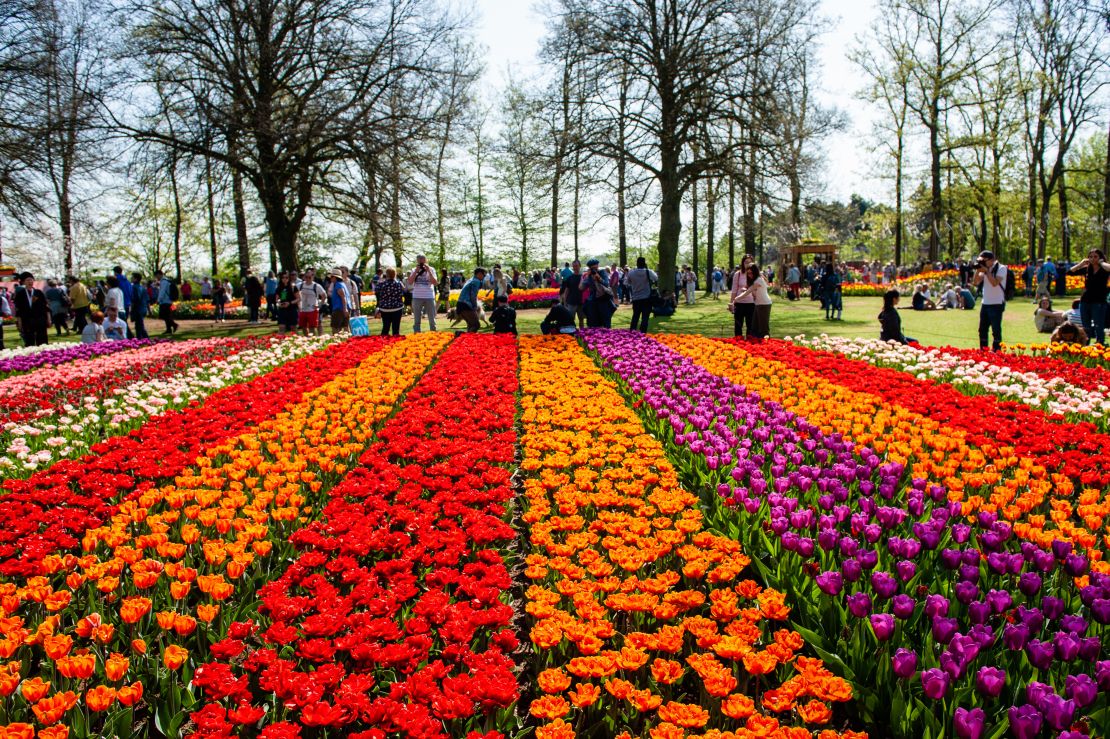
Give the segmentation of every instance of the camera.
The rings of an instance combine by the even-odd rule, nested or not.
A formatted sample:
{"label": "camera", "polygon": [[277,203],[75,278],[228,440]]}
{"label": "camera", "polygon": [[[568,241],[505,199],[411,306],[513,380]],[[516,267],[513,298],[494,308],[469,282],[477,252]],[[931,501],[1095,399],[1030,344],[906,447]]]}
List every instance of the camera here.
{"label": "camera", "polygon": [[988,266],[986,260],[980,257],[975,263],[975,269],[986,269]]}

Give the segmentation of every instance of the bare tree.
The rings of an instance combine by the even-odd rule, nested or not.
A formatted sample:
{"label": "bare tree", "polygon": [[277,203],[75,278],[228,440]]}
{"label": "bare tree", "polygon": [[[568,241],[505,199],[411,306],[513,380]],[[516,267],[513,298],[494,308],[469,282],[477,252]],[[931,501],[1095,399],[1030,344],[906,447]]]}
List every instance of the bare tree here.
{"label": "bare tree", "polygon": [[[660,202],[658,243],[660,278],[665,286],[673,282],[682,226],[681,213],[683,198],[691,186],[706,173],[724,170],[737,153],[739,142],[726,139],[727,124],[743,110],[734,103],[742,93],[736,83],[751,59],[781,43],[810,8],[803,2],[766,2],[762,0],[561,0],[566,25],[577,30],[584,58],[595,79],[590,87],[595,90],[589,113],[592,125],[585,144],[594,152],[613,159],[621,158],[653,175],[659,190]],[[628,87],[624,146],[614,136],[622,77]],[[704,123],[708,121],[717,143],[694,154],[694,145],[702,136]]]}
{"label": "bare tree", "polygon": [[[134,135],[223,162],[254,185],[283,268],[297,268],[297,234],[312,204],[317,189],[349,151],[344,146],[366,127],[400,131],[403,120],[397,96],[401,81],[415,89],[418,79],[435,80],[450,72],[450,59],[460,21],[428,0],[390,0],[378,4],[362,0],[167,0],[157,3],[134,2],[126,7],[133,26],[134,50],[148,82],[163,85],[171,99],[194,111],[176,135],[128,124]],[[220,133],[219,140],[203,135],[208,127]]]}
{"label": "bare tree", "polygon": [[551,181],[544,152],[545,144],[540,119],[541,102],[528,94],[518,83],[510,80],[505,95],[500,142],[494,158],[495,177],[500,191],[508,205],[506,211],[513,233],[519,243],[519,268],[526,272],[531,261],[532,240],[538,233],[546,217],[546,203],[550,193]]}

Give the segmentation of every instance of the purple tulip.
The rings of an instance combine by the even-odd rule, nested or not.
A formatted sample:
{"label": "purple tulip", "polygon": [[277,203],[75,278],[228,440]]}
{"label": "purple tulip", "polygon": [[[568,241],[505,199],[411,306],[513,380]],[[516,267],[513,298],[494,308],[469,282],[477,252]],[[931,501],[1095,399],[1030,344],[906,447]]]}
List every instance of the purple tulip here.
{"label": "purple tulip", "polygon": [[953,726],[957,736],[961,739],[980,739],[983,733],[986,717],[984,712],[980,707],[969,710],[962,707],[957,707],[954,713]]}
{"label": "purple tulip", "polygon": [[979,596],[979,588],[975,583],[964,581],[960,581],[954,586],[953,590],[956,600],[966,605],[971,603]]}
{"label": "purple tulip", "polygon": [[1100,689],[1104,692],[1110,692],[1110,660],[1096,662],[1095,670],[1095,677]]}
{"label": "purple tulip", "polygon": [[924,694],[929,698],[934,700],[938,700],[944,697],[948,689],[949,679],[948,675],[941,669],[933,668],[922,672],[920,678]]}
{"label": "purple tulip", "polygon": [[1066,541],[1057,539],[1052,542],[1051,546],[1053,553],[1058,560],[1062,560],[1069,554],[1072,552],[1073,546],[1071,543]]}
{"label": "purple tulip", "polygon": [[847,601],[848,608],[851,614],[857,618],[863,618],[870,614],[872,606],[871,598],[865,593],[859,592],[848,596]]}
{"label": "purple tulip", "polygon": [[931,594],[926,597],[925,608],[925,612],[929,617],[934,618],[938,616],[947,616],[949,610],[950,604],[947,598],[942,595],[936,594]]}
{"label": "purple tulip", "polygon": [[1079,637],[1072,633],[1068,632],[1057,632],[1053,638],[1053,642],[1056,657],[1061,660],[1066,662],[1074,660],[1078,656],[1080,645]]}
{"label": "purple tulip", "polygon": [[1071,726],[1075,716],[1076,706],[1074,700],[1066,699],[1054,693],[1045,697],[1042,708],[1046,720],[1050,727],[1058,731],[1064,730]]}
{"label": "purple tulip", "polygon": [[1053,620],[1059,617],[1064,611],[1065,606],[1063,600],[1054,596],[1046,596],[1042,599],[1040,608],[1046,619]]}
{"label": "purple tulip", "polygon": [[1039,591],[1042,585],[1042,578],[1037,574],[1033,572],[1025,572],[1020,577],[1018,585],[1020,591],[1027,597],[1031,597]]}
{"label": "purple tulip", "polygon": [[[916,653],[911,650],[899,647],[891,658],[893,674],[902,679],[907,679],[912,678],[916,671],[918,659]],[[1110,661],[1108,664],[1107,674],[1110,679]]]}
{"label": "purple tulip", "polygon": [[999,614],[1005,611],[1011,607],[1013,600],[1009,592],[997,590],[992,590],[987,594],[986,599],[991,608],[994,613]]}
{"label": "purple tulip", "polygon": [[1100,639],[1096,636],[1080,638],[1079,658],[1085,661],[1092,662],[1098,659],[1101,649]]}
{"label": "purple tulip", "polygon": [[1064,563],[1065,571],[1073,577],[1080,577],[1088,572],[1089,566],[1089,562],[1086,557],[1078,554],[1071,554],[1066,557]]}
{"label": "purple tulip", "polygon": [[931,632],[934,639],[939,643],[944,644],[948,644],[958,631],[958,621],[953,619],[938,617],[933,619]]}
{"label": "purple tulip", "polygon": [[1097,623],[1104,625],[1110,623],[1110,599],[1100,598],[1093,600],[1090,605],[1090,609],[1092,617]]}
{"label": "purple tulip", "polygon": [[1027,656],[1032,664],[1039,669],[1048,669],[1052,664],[1055,651],[1052,643],[1033,639],[1026,645],[1025,650]]}
{"label": "purple tulip", "polygon": [[896,563],[896,569],[900,580],[904,583],[908,582],[913,578],[916,573],[916,565],[913,561],[903,560]]}
{"label": "purple tulip", "polygon": [[822,592],[828,595],[836,595],[841,592],[843,585],[843,577],[841,573],[836,571],[826,571],[819,574],[815,579],[816,583]]}
{"label": "purple tulip", "polygon": [[854,583],[859,580],[862,574],[862,569],[857,559],[852,558],[846,560],[842,565],[842,571],[844,579]]}
{"label": "purple tulip", "polygon": [[1039,609],[1033,608],[1028,608],[1024,606],[1019,606],[1016,610],[1017,620],[1028,627],[1030,633],[1034,633],[1039,632],[1044,624],[1045,620],[1043,613]]}
{"label": "purple tulip", "polygon": [[877,595],[884,600],[888,599],[896,593],[898,588],[898,584],[896,580],[889,572],[878,571],[871,574],[871,584]]}
{"label": "purple tulip", "polygon": [[969,621],[973,624],[984,624],[988,621],[991,612],[989,604],[984,601],[979,600],[968,604],[968,615]]}
{"label": "purple tulip", "polygon": [[1013,651],[1017,651],[1022,650],[1025,646],[1029,637],[1029,632],[1028,627],[1023,624],[1008,624],[1003,631],[1003,643],[1006,648]]}
{"label": "purple tulip", "polygon": [[940,551],[940,559],[941,563],[946,569],[955,570],[961,563],[961,554],[960,550],[947,548]]}
{"label": "purple tulip", "polygon": [[1074,701],[1077,708],[1084,708],[1092,703],[1097,699],[1098,691],[1098,684],[1091,676],[1084,674],[1065,676],[1065,695]]}
{"label": "purple tulip", "polygon": [[1010,707],[1008,714],[1011,731],[1017,739],[1034,739],[1039,734],[1043,721],[1042,715],[1035,707],[1028,705]]}
{"label": "purple tulip", "polygon": [[904,620],[910,618],[913,614],[917,604],[911,596],[904,594],[899,594],[894,596],[891,602],[892,610],[893,614],[898,618]]}
{"label": "purple tulip", "polygon": [[976,688],[985,698],[995,699],[1000,695],[1004,687],[1006,679],[1006,674],[1004,670],[995,667],[985,666],[978,671],[976,678]]}
{"label": "purple tulip", "polygon": [[1030,681],[1026,687],[1026,700],[1032,705],[1036,707],[1043,712],[1043,701],[1050,695],[1054,695],[1055,692],[1052,686],[1042,682],[1036,681]]}
{"label": "purple tulip", "polygon": [[871,614],[870,619],[871,625],[876,637],[880,641],[888,641],[894,632],[895,624],[894,617],[889,614],[881,613],[879,614]]}

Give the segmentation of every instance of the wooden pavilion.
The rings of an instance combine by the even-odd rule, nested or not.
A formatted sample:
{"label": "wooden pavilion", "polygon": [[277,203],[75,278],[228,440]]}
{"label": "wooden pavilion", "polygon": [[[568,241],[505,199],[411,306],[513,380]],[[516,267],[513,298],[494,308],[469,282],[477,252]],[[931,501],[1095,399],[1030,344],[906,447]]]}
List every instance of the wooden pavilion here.
{"label": "wooden pavilion", "polygon": [[835,244],[821,243],[817,241],[811,241],[807,240],[782,248],[780,252],[779,269],[779,281],[785,281],[787,265],[792,263],[797,265],[804,275],[804,263],[803,258],[807,256],[820,256],[822,261],[837,260],[839,251],[839,246]]}

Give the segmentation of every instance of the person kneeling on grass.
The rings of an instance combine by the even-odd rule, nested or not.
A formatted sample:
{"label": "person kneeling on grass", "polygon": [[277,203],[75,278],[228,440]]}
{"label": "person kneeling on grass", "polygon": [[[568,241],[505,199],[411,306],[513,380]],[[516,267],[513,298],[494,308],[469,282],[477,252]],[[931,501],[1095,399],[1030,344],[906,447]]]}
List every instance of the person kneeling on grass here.
{"label": "person kneeling on grass", "polygon": [[478,294],[486,275],[486,269],[479,267],[474,270],[473,277],[464,285],[456,302],[456,315],[467,323],[467,333],[477,333],[479,329],[479,321],[478,308],[481,304]]}
{"label": "person kneeling on grass", "polygon": [[493,326],[493,333],[500,334],[508,333],[514,335],[518,334],[516,323],[516,311],[508,305],[508,296],[503,294],[496,297],[496,305],[490,316],[490,321]]}
{"label": "person kneeling on grass", "polygon": [[575,319],[576,313],[569,307],[557,300],[553,304],[550,310],[541,323],[541,332],[546,335],[557,334],[576,334]]}

